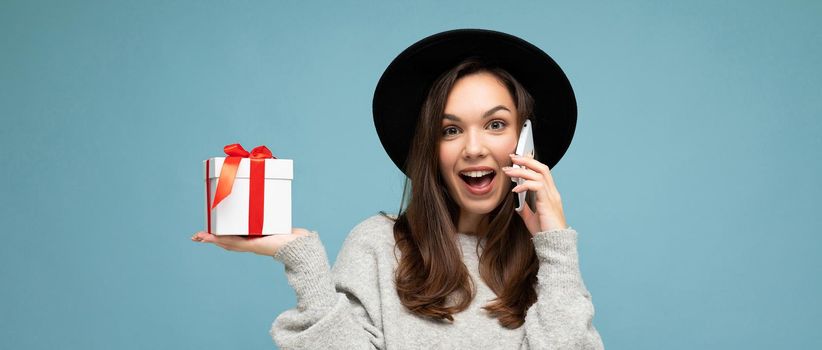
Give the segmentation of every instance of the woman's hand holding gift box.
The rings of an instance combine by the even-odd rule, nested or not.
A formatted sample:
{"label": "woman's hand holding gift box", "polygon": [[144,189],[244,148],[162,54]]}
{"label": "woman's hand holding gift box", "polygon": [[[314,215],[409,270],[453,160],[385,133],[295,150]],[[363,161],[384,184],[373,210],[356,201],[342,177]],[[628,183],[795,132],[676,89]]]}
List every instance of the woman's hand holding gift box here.
{"label": "woman's hand holding gift box", "polygon": [[257,146],[249,153],[239,143],[224,146],[225,157],[215,157],[204,161],[205,168],[206,210],[206,230],[195,233],[190,240],[197,242],[212,243],[226,250],[241,252],[251,252],[259,255],[272,256],[283,246],[300,237],[309,235],[310,231],[300,228],[291,228],[291,181],[293,177],[292,160],[276,158],[266,146]]}

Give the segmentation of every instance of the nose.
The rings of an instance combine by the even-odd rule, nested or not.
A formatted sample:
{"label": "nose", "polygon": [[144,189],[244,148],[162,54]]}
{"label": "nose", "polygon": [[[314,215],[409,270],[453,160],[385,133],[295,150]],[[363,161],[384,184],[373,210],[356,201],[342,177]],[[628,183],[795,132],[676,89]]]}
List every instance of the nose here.
{"label": "nose", "polygon": [[483,158],[487,155],[488,151],[481,136],[479,132],[470,131],[467,136],[463,151],[463,156],[467,159]]}

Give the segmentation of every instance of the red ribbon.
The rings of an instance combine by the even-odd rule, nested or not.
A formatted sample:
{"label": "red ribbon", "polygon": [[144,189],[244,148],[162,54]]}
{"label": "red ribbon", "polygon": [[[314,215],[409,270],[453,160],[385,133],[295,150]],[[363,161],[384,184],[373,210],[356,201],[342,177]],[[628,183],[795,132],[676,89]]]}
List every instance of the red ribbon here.
{"label": "red ribbon", "polygon": [[231,193],[236,175],[241,159],[246,158],[250,158],[249,219],[249,235],[262,235],[264,211],[265,159],[276,159],[268,148],[264,146],[255,147],[250,153],[244,149],[240,144],[232,144],[224,146],[224,151],[228,157],[225,158],[221,169],[213,203],[209,209],[209,211],[214,208]]}

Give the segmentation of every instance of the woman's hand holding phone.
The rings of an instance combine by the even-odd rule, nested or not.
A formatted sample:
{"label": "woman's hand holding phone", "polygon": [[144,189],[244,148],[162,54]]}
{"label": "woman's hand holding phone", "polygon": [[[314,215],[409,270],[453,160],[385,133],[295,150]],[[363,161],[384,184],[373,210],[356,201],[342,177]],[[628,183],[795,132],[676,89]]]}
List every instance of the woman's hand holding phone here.
{"label": "woman's hand holding phone", "polygon": [[293,228],[291,234],[284,235],[282,234],[258,237],[238,236],[218,236],[202,231],[195,233],[191,238],[192,241],[206,243],[212,243],[228,251],[245,252],[249,252],[266,256],[273,256],[282,247],[294,240],[300,237],[309,235],[309,231],[302,228]]}
{"label": "woman's hand holding phone", "polygon": [[504,167],[503,171],[510,177],[521,178],[525,180],[522,184],[515,186],[512,191],[518,193],[525,191],[533,191],[535,198],[536,211],[534,212],[527,203],[523,203],[523,208],[519,213],[532,235],[541,232],[557,229],[563,229],[567,228],[562,206],[560,195],[555,185],[548,166],[531,157],[525,157],[511,154],[513,164],[524,166],[520,168]]}

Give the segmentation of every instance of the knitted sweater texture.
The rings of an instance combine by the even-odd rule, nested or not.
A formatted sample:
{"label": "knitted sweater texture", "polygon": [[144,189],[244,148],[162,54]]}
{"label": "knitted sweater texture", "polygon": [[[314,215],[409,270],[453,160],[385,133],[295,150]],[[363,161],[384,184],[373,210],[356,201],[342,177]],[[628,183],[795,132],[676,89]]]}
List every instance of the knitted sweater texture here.
{"label": "knitted sweater texture", "polygon": [[516,329],[504,328],[481,308],[496,296],[479,276],[477,246],[477,238],[471,235],[457,234],[464,261],[476,288],[476,295],[468,309],[454,315],[453,323],[432,320],[413,315],[401,304],[394,283],[394,274],[400,252],[395,247],[392,221],[377,214],[357,225],[345,240],[334,267],[330,269],[324,248],[316,233],[292,241],[277,251],[274,258],[284,264],[287,278],[297,295],[297,307],[281,313],[273,323],[270,334],[281,349],[589,349],[605,349],[600,336],[592,323],[594,312],[591,296],[584,283],[579,270],[577,251],[577,232],[572,228],[537,233],[533,239],[539,262],[537,289],[538,299],[528,310],[524,325]]}

